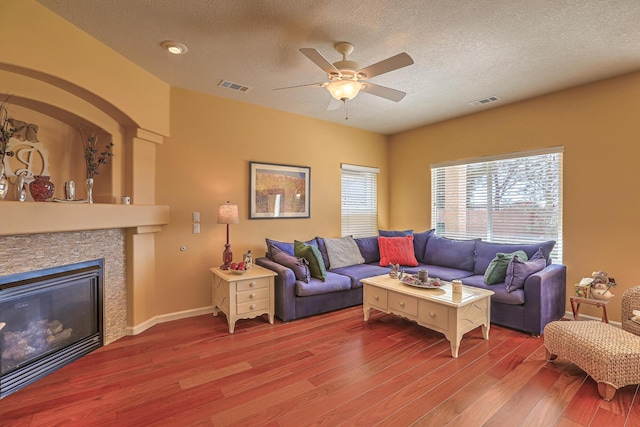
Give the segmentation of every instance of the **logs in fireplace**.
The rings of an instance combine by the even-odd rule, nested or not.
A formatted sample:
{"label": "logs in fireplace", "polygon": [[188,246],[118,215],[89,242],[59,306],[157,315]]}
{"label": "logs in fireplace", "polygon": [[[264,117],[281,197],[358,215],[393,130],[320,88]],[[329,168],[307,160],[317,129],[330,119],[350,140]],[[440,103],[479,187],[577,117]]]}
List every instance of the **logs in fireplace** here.
{"label": "logs in fireplace", "polygon": [[103,345],[103,259],[0,277],[0,399],[8,395],[98,348]]}

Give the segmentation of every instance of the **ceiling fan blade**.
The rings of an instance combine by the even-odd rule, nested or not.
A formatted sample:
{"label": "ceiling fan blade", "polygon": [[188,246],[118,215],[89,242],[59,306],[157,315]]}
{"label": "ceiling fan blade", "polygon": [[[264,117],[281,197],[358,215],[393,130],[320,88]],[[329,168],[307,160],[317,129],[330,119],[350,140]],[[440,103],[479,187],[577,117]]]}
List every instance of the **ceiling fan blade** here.
{"label": "ceiling fan blade", "polygon": [[357,70],[358,79],[366,79],[392,71],[406,66],[414,64],[413,60],[408,54],[404,52],[376,63],[358,71]]}
{"label": "ceiling fan blade", "polygon": [[343,102],[332,97],[330,97],[330,101],[327,107],[327,111],[332,111],[337,110],[342,107],[343,103]]}
{"label": "ceiling fan blade", "polygon": [[392,101],[398,102],[403,99],[406,95],[406,93],[401,91],[367,82],[363,84],[362,91],[381,97],[385,98]]}
{"label": "ceiling fan blade", "polygon": [[299,51],[323,70],[326,74],[336,74],[341,75],[340,71],[330,62],[315,49],[311,48],[300,48]]}
{"label": "ceiling fan blade", "polygon": [[319,82],[321,83],[316,83],[300,85],[285,87],[273,89],[274,90],[293,89],[297,88],[312,87],[324,87],[329,83],[325,82]]}

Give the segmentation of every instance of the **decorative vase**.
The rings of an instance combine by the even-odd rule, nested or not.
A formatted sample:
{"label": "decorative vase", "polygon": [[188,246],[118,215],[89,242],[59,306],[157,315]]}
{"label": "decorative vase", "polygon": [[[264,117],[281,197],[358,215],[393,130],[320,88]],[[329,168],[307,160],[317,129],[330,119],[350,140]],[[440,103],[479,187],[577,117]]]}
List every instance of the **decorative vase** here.
{"label": "decorative vase", "polygon": [[0,200],[3,200],[6,196],[8,192],[9,184],[7,180],[4,176],[5,175],[0,175]]}
{"label": "decorative vase", "polygon": [[55,190],[55,186],[50,180],[50,176],[34,176],[34,180],[29,185],[29,189],[34,201],[39,202],[43,202],[48,199],[52,198]]}
{"label": "decorative vase", "polygon": [[93,191],[94,179],[92,178],[89,178],[85,179],[85,184],[87,192],[87,197],[88,203],[93,204]]}

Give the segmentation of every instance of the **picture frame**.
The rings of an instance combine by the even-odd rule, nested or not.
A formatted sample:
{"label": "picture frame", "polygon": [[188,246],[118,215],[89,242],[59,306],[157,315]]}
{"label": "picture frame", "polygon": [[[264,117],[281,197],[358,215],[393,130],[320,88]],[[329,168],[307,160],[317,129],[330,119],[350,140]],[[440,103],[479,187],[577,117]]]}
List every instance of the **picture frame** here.
{"label": "picture frame", "polygon": [[250,184],[249,193],[250,219],[273,219],[310,218],[310,167],[256,162],[251,161],[250,166]]}

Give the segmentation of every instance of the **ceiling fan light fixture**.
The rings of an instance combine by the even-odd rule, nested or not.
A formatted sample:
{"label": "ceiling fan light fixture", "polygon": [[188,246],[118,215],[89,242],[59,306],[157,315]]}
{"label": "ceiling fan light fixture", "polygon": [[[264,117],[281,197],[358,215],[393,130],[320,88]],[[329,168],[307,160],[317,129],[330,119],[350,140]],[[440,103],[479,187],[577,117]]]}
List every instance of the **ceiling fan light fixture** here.
{"label": "ceiling fan light fixture", "polygon": [[342,101],[351,100],[356,97],[359,93],[363,86],[361,82],[354,80],[346,79],[348,80],[336,80],[329,83],[326,87],[331,94],[333,98]]}
{"label": "ceiling fan light fixture", "polygon": [[166,40],[161,43],[161,46],[169,52],[178,55],[185,54],[188,50],[187,46],[182,43],[175,41]]}

